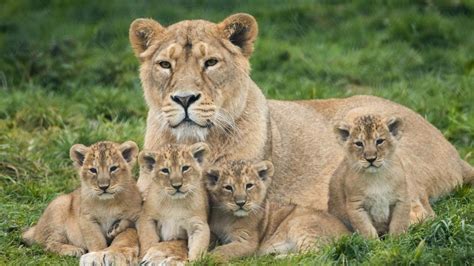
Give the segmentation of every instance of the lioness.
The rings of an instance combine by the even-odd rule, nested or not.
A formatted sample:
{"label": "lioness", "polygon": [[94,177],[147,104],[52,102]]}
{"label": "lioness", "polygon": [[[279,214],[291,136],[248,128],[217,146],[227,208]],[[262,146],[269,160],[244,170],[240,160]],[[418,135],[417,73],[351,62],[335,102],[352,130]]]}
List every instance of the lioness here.
{"label": "lioness", "polygon": [[266,254],[286,254],[292,252],[307,251],[338,236],[345,234],[349,232],[343,224],[336,218],[325,212],[311,210],[307,208],[289,204],[281,205],[266,199],[267,190],[271,182],[274,170],[272,163],[268,161],[256,163],[240,160],[217,164],[206,171],[207,187],[209,191],[212,206],[210,222],[211,231],[216,235],[222,245],[215,248],[210,254],[217,259],[224,261],[257,253],[261,255]]}
{"label": "lioness", "polygon": [[[372,108],[386,116],[397,116],[404,120],[407,126],[398,147],[399,156],[403,159],[413,202],[412,210],[420,216],[425,215],[427,198],[438,196],[465,182],[474,180],[474,169],[461,159],[455,149],[437,129],[415,112],[398,104],[374,96],[356,96],[344,99],[297,101],[282,101],[266,100],[262,92],[250,77],[250,66],[249,61],[258,32],[257,22],[249,14],[235,14],[216,24],[202,20],[186,20],[166,27],[152,19],[137,19],[130,25],[129,38],[135,54],[140,62],[140,77],[149,109],[145,139],[145,149],[153,150],[166,143],[193,143],[204,140],[216,154],[212,160],[233,159],[271,159],[275,166],[275,175],[269,190],[269,199],[284,202],[291,202],[327,211],[329,180],[345,155],[334,137],[332,127],[334,122],[346,116],[347,112],[360,107]],[[151,180],[148,176],[141,176],[138,181],[139,190],[144,192]]]}
{"label": "lioness", "polygon": [[402,120],[396,117],[384,118],[378,115],[367,114],[355,118],[351,120],[338,123],[334,129],[346,153],[345,159],[341,163],[331,179],[329,199],[329,212],[335,215],[354,230],[369,238],[376,238],[380,235],[387,233],[394,234],[399,234],[407,230],[410,220],[410,212],[411,202],[407,189],[407,181],[401,161],[397,154],[397,143],[401,136]]}
{"label": "lioness", "polygon": [[148,196],[143,205],[143,210],[137,223],[141,251],[141,255],[145,255],[142,262],[147,263],[156,254],[148,254],[147,251],[153,246],[161,241],[165,241],[181,239],[188,240],[188,257],[190,261],[196,260],[207,251],[210,239],[210,231],[207,221],[209,209],[207,192],[202,177],[202,167],[208,153],[208,146],[204,143],[197,143],[193,145],[167,145],[155,151],[141,151],[139,158],[141,175],[148,175],[152,177],[153,181],[148,189]]}
{"label": "lioness", "polygon": [[[79,143],[71,147],[70,156],[73,161],[81,179],[81,187],[68,194],[57,197],[48,206],[36,225],[27,230],[22,237],[24,242],[30,245],[35,242],[41,244],[48,250],[62,255],[79,256],[83,255],[86,251],[91,252],[101,251],[107,248],[109,243],[113,243],[108,251],[122,253],[120,256],[128,255],[127,261],[131,262],[138,254],[138,241],[135,231],[132,227],[140,212],[142,201],[131,172],[138,152],[138,147],[134,142],[128,141],[122,144],[103,141],[87,147]],[[127,233],[120,237],[122,232]]]}

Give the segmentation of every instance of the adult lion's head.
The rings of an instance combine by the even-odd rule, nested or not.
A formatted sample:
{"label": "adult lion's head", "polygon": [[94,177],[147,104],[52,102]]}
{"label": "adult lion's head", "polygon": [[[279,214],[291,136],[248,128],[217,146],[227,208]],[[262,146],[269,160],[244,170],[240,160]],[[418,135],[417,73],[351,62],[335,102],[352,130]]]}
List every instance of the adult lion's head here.
{"label": "adult lion's head", "polygon": [[228,130],[233,128],[235,120],[243,113],[246,103],[250,80],[249,75],[249,60],[258,31],[257,23],[253,17],[247,14],[235,14],[217,24],[202,20],[187,20],[165,27],[151,19],[138,19],[133,22],[130,27],[129,37],[134,51],[141,63],[140,76],[144,90],[145,98],[153,116],[147,119],[156,119],[162,130],[171,130],[172,134],[179,140],[189,138],[200,140],[204,140],[210,130]]}

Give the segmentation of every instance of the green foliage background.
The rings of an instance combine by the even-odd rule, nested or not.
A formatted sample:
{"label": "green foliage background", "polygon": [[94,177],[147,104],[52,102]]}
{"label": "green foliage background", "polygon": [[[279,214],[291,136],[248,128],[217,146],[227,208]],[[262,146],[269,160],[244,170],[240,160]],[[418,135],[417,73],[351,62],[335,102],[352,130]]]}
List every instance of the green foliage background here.
{"label": "green foliage background", "polygon": [[[142,145],[146,113],[138,76],[138,63],[128,44],[128,26],[135,17],[152,17],[166,25],[185,19],[204,19],[217,22],[236,12],[246,12],[255,16],[259,23],[260,34],[252,59],[252,77],[269,98],[284,99],[300,99],[342,97],[358,94],[371,94],[381,96],[408,106],[421,114],[442,131],[468,161],[473,165],[474,129],[474,2],[469,0],[329,1],[157,1],[5,0],[0,4],[0,215],[0,264],[22,265],[31,264],[77,264],[77,259],[60,257],[43,251],[37,246],[29,248],[22,246],[19,237],[22,229],[34,223],[50,200],[61,193],[70,191],[79,184],[68,157],[69,147],[76,142],[88,144],[105,139],[120,141],[132,139]],[[408,234],[398,238],[388,238],[382,241],[367,241],[357,236],[345,238],[319,252],[278,260],[269,257],[240,260],[235,264],[316,264],[471,264],[474,257],[474,191],[466,186],[434,204],[438,217],[421,225],[413,226]]]}

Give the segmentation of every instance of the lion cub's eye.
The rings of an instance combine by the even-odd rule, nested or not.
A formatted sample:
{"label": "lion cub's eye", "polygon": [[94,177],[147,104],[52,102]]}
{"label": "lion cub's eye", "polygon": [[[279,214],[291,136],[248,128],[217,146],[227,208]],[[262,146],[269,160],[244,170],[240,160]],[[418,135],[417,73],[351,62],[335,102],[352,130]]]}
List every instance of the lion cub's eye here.
{"label": "lion cub's eye", "polygon": [[109,172],[114,172],[119,168],[116,166],[111,166],[109,170],[111,171]]}
{"label": "lion cub's eye", "polygon": [[208,67],[216,65],[218,62],[218,60],[214,58],[213,58],[206,60],[204,64],[204,65],[207,69]]}
{"label": "lion cub's eye", "polygon": [[385,140],[383,139],[377,139],[376,142],[377,145],[379,145],[383,144]]}
{"label": "lion cub's eye", "polygon": [[161,172],[165,174],[169,174],[169,172],[170,172],[168,168],[162,168],[161,170],[160,168],[160,172]]}
{"label": "lion cub's eye", "polygon": [[224,189],[228,191],[232,192],[233,190],[232,186],[228,185],[223,187],[225,188]]}
{"label": "lion cub's eye", "polygon": [[158,63],[162,68],[166,69],[170,69],[171,67],[171,63],[167,61],[161,61]]}
{"label": "lion cub's eye", "polygon": [[94,174],[97,174],[97,169],[95,168],[90,168],[89,171]]}
{"label": "lion cub's eye", "polygon": [[249,183],[247,184],[246,185],[246,189],[248,190],[254,187],[254,184],[250,183]]}
{"label": "lion cub's eye", "polygon": [[182,171],[183,173],[189,170],[190,168],[190,166],[184,165],[186,166],[182,166]]}
{"label": "lion cub's eye", "polygon": [[362,142],[361,141],[357,141],[353,143],[358,147],[363,147],[364,146]]}

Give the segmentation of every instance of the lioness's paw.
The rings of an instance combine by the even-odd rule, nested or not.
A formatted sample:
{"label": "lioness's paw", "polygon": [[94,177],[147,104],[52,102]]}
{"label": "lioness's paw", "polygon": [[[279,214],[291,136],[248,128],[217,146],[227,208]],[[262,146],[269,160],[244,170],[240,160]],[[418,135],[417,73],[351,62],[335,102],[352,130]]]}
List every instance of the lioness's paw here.
{"label": "lioness's paw", "polygon": [[84,253],[85,255],[85,250],[79,247],[72,246],[68,246],[68,247],[63,249],[60,253],[62,255],[68,256],[81,257]]}

